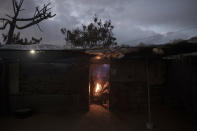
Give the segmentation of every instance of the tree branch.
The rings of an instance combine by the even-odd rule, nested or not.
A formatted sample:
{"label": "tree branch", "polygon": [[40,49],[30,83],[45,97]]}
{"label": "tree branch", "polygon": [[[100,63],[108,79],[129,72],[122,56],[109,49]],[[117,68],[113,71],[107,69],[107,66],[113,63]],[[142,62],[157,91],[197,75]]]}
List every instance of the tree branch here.
{"label": "tree branch", "polygon": [[16,13],[16,7],[15,9],[16,4],[15,6],[16,2],[13,0],[12,1],[12,2],[14,14]]}
{"label": "tree branch", "polygon": [[18,9],[19,8],[18,3],[16,0],[12,0],[14,1],[15,8]]}
{"label": "tree branch", "polygon": [[16,6],[17,10],[20,10],[21,7],[24,1],[25,0],[20,0],[20,2],[18,4],[16,0],[13,1],[16,1]]}
{"label": "tree branch", "polygon": [[42,32],[43,32],[43,31],[40,26],[41,25],[37,24],[38,29]]}
{"label": "tree branch", "polygon": [[[52,15],[51,12],[47,12],[52,9],[47,7],[50,6],[51,3],[49,3],[45,5],[44,4],[43,8],[39,9],[40,8],[36,7],[34,15],[32,18],[17,18],[14,20],[19,21],[31,21],[31,22],[23,26],[20,26],[16,25],[16,28],[20,30],[27,28],[33,25],[37,25],[37,26],[41,32],[42,30],[38,24],[42,21],[46,19],[54,17],[56,14]],[[20,0],[22,1],[24,0]],[[10,17],[9,15],[8,17]],[[18,9],[17,10],[18,12]]]}
{"label": "tree branch", "polygon": [[[2,27],[0,27],[0,30],[4,30],[6,27],[10,22],[8,19],[5,19],[5,18],[0,18],[0,21],[3,21],[3,26]],[[5,21],[6,21],[6,22]],[[5,22],[5,23],[4,22]]]}
{"label": "tree branch", "polygon": [[24,1],[24,0],[20,0],[19,7],[20,9],[22,5]]}
{"label": "tree branch", "polygon": [[[12,16],[7,14],[6,17],[7,18],[0,18],[0,30],[2,30],[6,29],[6,28],[9,23],[10,27],[8,34],[4,37],[4,39],[6,42],[6,44],[8,44],[12,43],[15,37],[14,34],[15,29],[17,29],[21,30],[29,27],[35,25],[37,25],[38,29],[42,32],[42,30],[39,25],[39,23],[50,18],[54,17],[57,14],[53,14],[50,12],[51,8],[49,7],[51,4],[52,3],[45,4],[42,8],[36,7],[34,12],[33,17],[29,18],[18,18],[19,15],[21,11],[23,11],[22,7],[24,0],[12,0],[12,3],[14,15]],[[27,22],[25,25],[21,25],[21,26],[16,23],[18,22]]]}
{"label": "tree branch", "polygon": [[0,21],[6,21],[10,22],[10,20],[5,18],[0,18]]}
{"label": "tree branch", "polygon": [[26,9],[21,9],[18,11],[24,11]]}
{"label": "tree branch", "polygon": [[31,18],[17,18],[16,21],[32,21],[36,18],[33,17]]}
{"label": "tree branch", "polygon": [[11,16],[7,14],[6,16],[12,19],[14,18],[12,17]]}
{"label": "tree branch", "polygon": [[47,19],[50,18],[54,17],[56,14],[52,15],[51,16],[51,12],[47,12],[52,9],[47,7],[52,4],[50,3],[49,2],[46,6],[45,4],[43,8],[39,10],[39,9],[37,6],[34,14],[35,15],[31,18],[17,18],[16,21],[36,21],[34,20],[39,19],[46,18],[44,19],[48,18]]}
{"label": "tree branch", "polygon": [[46,19],[54,17],[56,15],[51,16],[50,14],[46,16],[38,19],[38,20],[30,22],[30,23],[24,26],[20,27],[17,25],[16,24],[16,28],[20,30],[23,29],[27,28],[33,25],[37,24]]}

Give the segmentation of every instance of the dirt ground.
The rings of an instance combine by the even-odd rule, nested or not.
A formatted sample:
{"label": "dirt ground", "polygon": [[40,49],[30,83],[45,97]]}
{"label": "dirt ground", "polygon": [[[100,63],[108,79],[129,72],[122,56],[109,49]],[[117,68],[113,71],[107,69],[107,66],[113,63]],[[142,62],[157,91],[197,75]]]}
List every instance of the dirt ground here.
{"label": "dirt ground", "polygon": [[[97,105],[90,105],[90,111],[86,113],[61,113],[63,112],[53,113],[35,114],[29,118],[23,119],[16,119],[14,116],[0,117],[0,131],[147,131],[148,129],[146,128],[147,114],[145,113],[134,113],[130,114],[126,113],[121,113],[115,114],[108,111],[101,106]],[[181,116],[181,115],[172,111],[163,108],[161,109],[156,109],[152,114],[152,119],[155,126],[154,127],[153,131],[197,131],[197,127],[196,123],[191,120],[190,118]]]}

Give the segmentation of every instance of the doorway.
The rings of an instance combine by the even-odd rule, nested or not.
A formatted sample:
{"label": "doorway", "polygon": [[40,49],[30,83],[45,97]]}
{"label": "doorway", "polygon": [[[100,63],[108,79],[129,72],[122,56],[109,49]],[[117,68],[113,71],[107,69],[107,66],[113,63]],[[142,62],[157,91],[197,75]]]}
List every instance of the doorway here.
{"label": "doorway", "polygon": [[108,64],[92,64],[90,65],[89,84],[89,104],[95,104],[100,105],[106,108],[107,109],[109,109],[109,105],[110,87],[110,65]]}

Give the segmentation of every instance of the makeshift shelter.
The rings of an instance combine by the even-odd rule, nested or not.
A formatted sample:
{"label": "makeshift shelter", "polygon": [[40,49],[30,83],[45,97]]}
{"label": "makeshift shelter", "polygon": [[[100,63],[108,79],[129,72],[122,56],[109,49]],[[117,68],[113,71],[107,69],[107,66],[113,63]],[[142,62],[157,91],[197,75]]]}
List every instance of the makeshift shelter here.
{"label": "makeshift shelter", "polygon": [[1,99],[0,100],[1,112],[9,111],[13,112],[18,108],[29,107],[39,112],[50,112],[72,110],[83,110],[87,111],[89,109],[89,105],[93,103],[102,105],[111,111],[151,112],[151,105],[159,105],[164,104],[181,109],[195,112],[197,111],[197,107],[195,103],[196,97],[196,77],[196,54],[191,52],[197,52],[197,47],[194,42],[184,41],[178,44],[172,45],[166,45],[142,47],[118,48],[106,49],[72,50],[61,49],[49,50],[26,50],[0,49],[0,78],[1,82],[0,95]]}

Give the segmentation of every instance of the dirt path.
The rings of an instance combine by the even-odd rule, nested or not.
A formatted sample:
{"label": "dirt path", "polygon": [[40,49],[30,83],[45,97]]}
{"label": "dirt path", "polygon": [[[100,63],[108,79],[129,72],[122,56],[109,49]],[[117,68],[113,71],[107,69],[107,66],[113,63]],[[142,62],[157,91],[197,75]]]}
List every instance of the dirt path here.
{"label": "dirt path", "polygon": [[[97,105],[90,105],[90,111],[84,114],[80,113],[60,113],[40,114],[36,114],[26,119],[17,119],[13,117],[8,117],[0,118],[0,131],[147,131],[145,124],[146,122],[146,114],[122,114],[116,115],[107,111],[106,109],[101,106]],[[154,130],[157,131],[196,131],[197,128],[194,128],[190,122],[184,122],[187,120],[180,120],[175,116],[170,115],[166,116],[166,111],[163,111],[163,113],[159,113],[155,112],[155,116],[153,118],[156,125]]]}

